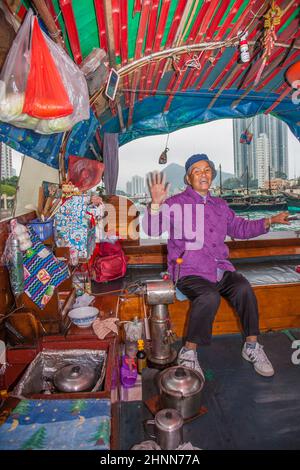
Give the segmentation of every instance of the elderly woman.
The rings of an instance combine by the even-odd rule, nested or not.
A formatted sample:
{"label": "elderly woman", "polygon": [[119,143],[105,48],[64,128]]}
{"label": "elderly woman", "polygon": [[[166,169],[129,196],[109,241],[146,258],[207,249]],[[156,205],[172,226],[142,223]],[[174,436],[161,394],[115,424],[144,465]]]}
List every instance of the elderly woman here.
{"label": "elderly woman", "polygon": [[242,274],[238,273],[228,259],[229,251],[224,242],[226,235],[239,239],[247,239],[256,237],[267,232],[272,224],[288,224],[288,213],[284,212],[271,217],[250,221],[236,215],[223,199],[211,196],[209,189],[216,174],[215,166],[204,153],[190,156],[185,165],[185,181],[187,188],[183,192],[167,198],[169,185],[165,183],[165,177],[158,173],[152,173],[148,182],[152,201],[143,219],[143,228],[149,235],[158,236],[165,230],[169,231],[168,248],[168,270],[178,288],[191,302],[187,330],[186,342],[179,352],[178,363],[197,370],[204,376],[197,357],[197,345],[208,345],[211,341],[213,322],[220,303],[221,296],[225,297],[235,309],[240,318],[245,340],[242,350],[242,357],[253,364],[256,372],[264,376],[273,376],[274,370],[261,345],[256,341],[259,334],[259,325],[257,301],[252,288],[247,280]]}

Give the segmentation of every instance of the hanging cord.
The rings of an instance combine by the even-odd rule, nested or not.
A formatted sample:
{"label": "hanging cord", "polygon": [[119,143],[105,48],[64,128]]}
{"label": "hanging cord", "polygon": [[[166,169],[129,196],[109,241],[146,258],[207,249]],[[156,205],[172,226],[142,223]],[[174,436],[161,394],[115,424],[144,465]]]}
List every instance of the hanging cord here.
{"label": "hanging cord", "polygon": [[253,17],[249,24],[247,24],[246,28],[242,30],[241,31],[241,36],[242,36],[249,30],[256,19],[261,15],[263,10],[267,8],[269,5],[269,0],[265,1],[264,1],[262,5],[256,13],[254,14],[252,10],[251,11],[252,15],[253,13]]}
{"label": "hanging cord", "polygon": [[169,131],[167,137],[167,138],[165,146],[166,149],[168,149],[168,145],[169,137],[170,136]]}

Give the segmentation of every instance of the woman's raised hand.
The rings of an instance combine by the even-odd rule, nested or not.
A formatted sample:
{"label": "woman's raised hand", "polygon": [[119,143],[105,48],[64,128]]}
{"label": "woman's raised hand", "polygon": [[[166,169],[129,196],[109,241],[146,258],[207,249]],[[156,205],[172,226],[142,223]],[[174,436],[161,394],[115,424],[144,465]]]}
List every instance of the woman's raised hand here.
{"label": "woman's raised hand", "polygon": [[148,175],[147,180],[152,200],[152,204],[161,204],[165,201],[168,196],[168,192],[170,187],[170,183],[166,183],[166,178],[164,173],[154,172],[153,172]]}

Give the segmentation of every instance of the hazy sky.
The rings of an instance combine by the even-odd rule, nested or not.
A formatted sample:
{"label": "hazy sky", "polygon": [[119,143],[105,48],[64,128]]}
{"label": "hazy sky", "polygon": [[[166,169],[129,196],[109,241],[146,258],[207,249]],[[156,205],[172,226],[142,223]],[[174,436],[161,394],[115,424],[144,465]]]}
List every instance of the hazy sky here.
{"label": "hazy sky", "polygon": [[[210,159],[214,161],[216,167],[222,164],[222,171],[234,173],[233,144],[233,132],[231,119],[216,121],[183,129],[170,134],[168,144],[169,150],[167,164],[174,162],[183,165],[188,157],[195,153],[206,153]],[[119,176],[118,187],[124,190],[127,181],[131,180],[131,177],[136,174],[143,176],[150,171],[155,170],[162,171],[166,165],[159,165],[158,160],[161,153],[165,147],[167,136],[163,135],[138,139],[126,145],[120,147],[119,154],[120,167]],[[288,130],[289,174],[290,178],[294,177],[294,166],[296,171],[296,176],[300,175],[300,144],[294,135]]]}
{"label": "hazy sky", "polygon": [[[226,119],[182,129],[176,132],[170,134],[168,144],[169,150],[167,164],[174,162],[183,165],[188,157],[195,153],[206,153],[214,162],[217,167],[221,163],[223,171],[234,173],[232,119]],[[118,188],[124,190],[127,181],[131,180],[131,177],[136,174],[143,176],[147,173],[156,169],[160,171],[167,165],[159,165],[158,160],[161,153],[165,148],[167,137],[166,135],[158,135],[135,140],[126,145],[120,147],[119,154],[120,168],[119,175]],[[294,177],[294,172],[296,172],[296,176],[300,175],[300,144],[288,128],[289,175],[290,178]],[[19,173],[21,158],[16,152],[13,158],[13,165]]]}

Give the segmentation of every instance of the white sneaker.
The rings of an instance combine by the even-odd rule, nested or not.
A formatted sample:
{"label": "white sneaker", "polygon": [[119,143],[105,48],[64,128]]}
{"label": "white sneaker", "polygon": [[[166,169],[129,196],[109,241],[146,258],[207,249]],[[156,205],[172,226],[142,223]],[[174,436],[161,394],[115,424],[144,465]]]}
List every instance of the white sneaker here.
{"label": "white sneaker", "polygon": [[246,360],[253,363],[254,368],[257,373],[263,376],[270,377],[274,375],[274,370],[272,365],[264,351],[262,346],[257,341],[255,348],[251,348],[247,347],[246,342],[244,345],[242,351],[242,357]]}
{"label": "white sneaker", "polygon": [[179,351],[177,359],[177,364],[197,371],[201,374],[204,382],[206,380],[205,379],[203,371],[199,363],[197,355],[197,352],[191,349],[187,349],[183,346]]}

